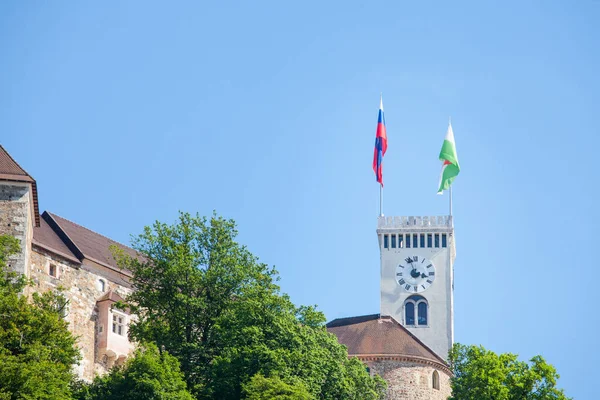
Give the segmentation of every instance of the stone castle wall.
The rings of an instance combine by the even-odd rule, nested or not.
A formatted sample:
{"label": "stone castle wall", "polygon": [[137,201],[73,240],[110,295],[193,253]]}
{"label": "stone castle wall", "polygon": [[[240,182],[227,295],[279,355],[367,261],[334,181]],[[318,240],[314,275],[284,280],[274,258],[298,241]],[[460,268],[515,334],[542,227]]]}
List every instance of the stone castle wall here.
{"label": "stone castle wall", "polygon": [[30,214],[31,210],[30,195],[31,186],[27,184],[12,183],[6,182],[0,185],[0,234],[6,234],[15,237],[19,240],[21,248],[20,252],[8,261],[9,266],[16,271],[27,276],[26,263],[31,247],[31,240],[32,230]]}
{"label": "stone castle wall", "polygon": [[446,400],[451,394],[450,377],[445,371],[438,369],[439,379],[439,389],[433,389],[433,375],[436,369],[431,366],[412,362],[388,360],[381,360],[377,361],[366,361],[372,373],[378,374],[387,381],[388,385],[386,400]]}
{"label": "stone castle wall", "polygon": [[[98,317],[97,300],[109,290],[113,290],[124,298],[130,293],[130,289],[122,285],[118,285],[105,277],[55,256],[34,246],[30,261],[30,274],[35,286],[29,288],[29,293],[62,289],[63,293],[69,302],[65,318],[69,323],[70,330],[78,339],[77,343],[82,355],[82,359],[76,369],[79,376],[84,379],[91,380],[96,375],[105,373],[108,366],[98,354],[97,342],[98,326]],[[56,277],[49,276],[49,269],[51,264],[56,266]],[[104,280],[104,291],[101,291],[100,279]]]}

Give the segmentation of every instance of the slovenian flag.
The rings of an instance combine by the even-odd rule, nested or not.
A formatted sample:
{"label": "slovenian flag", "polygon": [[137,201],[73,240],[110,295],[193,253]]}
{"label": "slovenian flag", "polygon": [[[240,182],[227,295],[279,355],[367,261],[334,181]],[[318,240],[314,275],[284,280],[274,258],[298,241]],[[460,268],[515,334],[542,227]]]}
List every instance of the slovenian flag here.
{"label": "slovenian flag", "polygon": [[455,178],[460,172],[460,168],[457,155],[454,136],[451,124],[449,123],[448,129],[446,135],[439,157],[440,161],[442,161],[442,169],[439,182],[438,194],[442,194],[443,190],[447,190],[450,186]]}
{"label": "slovenian flag", "polygon": [[376,136],[374,152],[373,163],[373,169],[375,173],[377,182],[379,182],[383,187],[383,179],[382,172],[383,168],[382,161],[387,149],[387,139],[383,106],[382,99],[381,97],[380,103]]}

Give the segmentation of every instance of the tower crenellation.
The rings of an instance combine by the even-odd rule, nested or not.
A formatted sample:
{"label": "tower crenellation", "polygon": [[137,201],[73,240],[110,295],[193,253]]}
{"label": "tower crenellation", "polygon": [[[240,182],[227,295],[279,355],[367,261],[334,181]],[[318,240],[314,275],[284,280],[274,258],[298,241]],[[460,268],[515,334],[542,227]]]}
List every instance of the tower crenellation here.
{"label": "tower crenellation", "polygon": [[427,228],[446,228],[450,229],[453,228],[453,216],[443,215],[441,216],[380,216],[378,219],[378,229],[404,229]]}

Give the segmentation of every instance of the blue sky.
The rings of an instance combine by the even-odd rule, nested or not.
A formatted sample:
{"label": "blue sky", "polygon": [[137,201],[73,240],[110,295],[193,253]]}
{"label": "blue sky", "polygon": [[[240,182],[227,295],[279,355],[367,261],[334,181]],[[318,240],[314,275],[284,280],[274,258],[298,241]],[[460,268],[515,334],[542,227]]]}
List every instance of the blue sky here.
{"label": "blue sky", "polygon": [[596,156],[600,143],[600,44],[600,1],[481,2],[239,2],[65,2],[0,2],[0,142],[38,182],[40,207],[125,243],[153,220],[174,221],[179,209],[209,215],[213,210],[238,222],[241,241],[264,262],[275,265],[281,273],[281,286],[297,304],[318,304],[328,319],[379,312],[379,258],[375,231],[379,192],[371,166],[379,93],[383,92],[389,144],[384,163],[385,215],[434,215],[447,213],[447,198],[434,195],[440,166],[437,156],[451,115],[462,170],[454,185],[454,211],[458,254],[455,266],[455,340],[467,344],[481,344],[497,352],[515,352],[525,360],[539,353],[558,368],[566,393],[578,399],[595,399],[591,380],[599,354],[599,272]]}

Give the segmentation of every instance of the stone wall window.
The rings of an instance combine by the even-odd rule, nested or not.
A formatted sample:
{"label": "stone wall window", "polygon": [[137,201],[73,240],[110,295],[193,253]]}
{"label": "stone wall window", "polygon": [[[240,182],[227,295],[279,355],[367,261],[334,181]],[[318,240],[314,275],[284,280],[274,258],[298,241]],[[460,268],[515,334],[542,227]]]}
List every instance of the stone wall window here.
{"label": "stone wall window", "polygon": [[446,248],[447,246],[447,236],[445,233],[441,235],[442,243],[442,248]]}
{"label": "stone wall window", "polygon": [[425,234],[420,234],[420,246],[421,248],[425,248]]}
{"label": "stone wall window", "polygon": [[125,334],[125,316],[119,314],[113,313],[112,330],[112,332],[122,336],[126,335]]}
{"label": "stone wall window", "polygon": [[408,297],[404,304],[405,316],[405,325],[414,326],[428,326],[428,305],[427,300],[422,296],[418,295],[415,295]]}
{"label": "stone wall window", "polygon": [[388,235],[384,235],[384,248],[389,248],[389,237]]}
{"label": "stone wall window", "polygon": [[105,292],[106,287],[106,283],[103,279],[99,279],[97,285],[98,290],[103,293],[104,292]]}
{"label": "stone wall window", "polygon": [[399,235],[398,236],[398,248],[402,248],[404,247],[403,242],[403,236],[405,235],[401,234]]}
{"label": "stone wall window", "polygon": [[432,385],[433,389],[440,390],[439,374],[438,371],[435,370],[432,375]]}
{"label": "stone wall window", "polygon": [[55,264],[49,264],[49,275],[55,278],[59,277],[58,276],[58,272],[57,267]]}
{"label": "stone wall window", "polygon": [[397,235],[393,234],[395,235],[391,235],[391,248],[396,248],[396,241]]}
{"label": "stone wall window", "polygon": [[427,247],[429,248],[433,247],[432,236],[432,234],[427,234]]}

